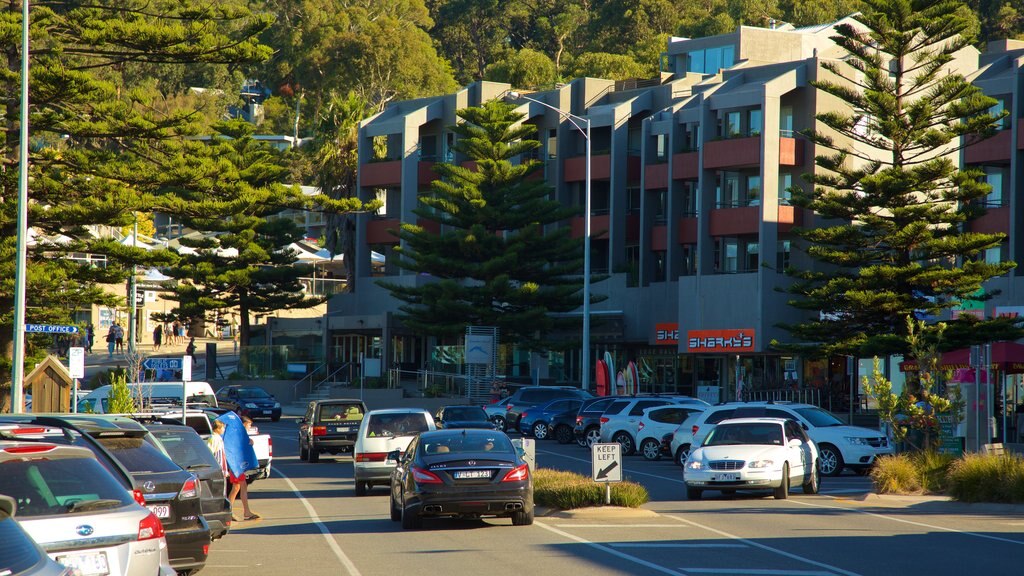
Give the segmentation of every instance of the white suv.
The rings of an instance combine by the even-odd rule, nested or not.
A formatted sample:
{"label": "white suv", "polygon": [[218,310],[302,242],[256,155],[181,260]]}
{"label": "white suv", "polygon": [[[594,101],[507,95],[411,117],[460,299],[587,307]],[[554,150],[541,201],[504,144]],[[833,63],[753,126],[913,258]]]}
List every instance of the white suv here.
{"label": "white suv", "polygon": [[[800,424],[817,446],[819,454],[819,466],[821,474],[827,476],[838,476],[846,467],[860,474],[867,473],[877,457],[893,453],[894,449],[883,432],[867,428],[846,425],[830,413],[815,405],[781,402],[749,402],[745,403],[730,403],[713,406],[691,422],[692,440],[689,445],[699,446],[716,423],[728,418],[743,418],[760,417],[792,419]],[[677,435],[685,438],[686,430],[677,430]],[[685,421],[681,428],[687,426]]]}
{"label": "white suv", "polygon": [[673,405],[684,405],[702,407],[708,407],[707,403],[699,399],[682,396],[669,396],[653,397],[644,396],[632,398],[625,398],[612,402],[605,410],[600,419],[600,442],[604,443],[613,442],[619,443],[623,454],[630,455],[634,453],[638,445],[635,436],[638,424],[646,409],[658,406]]}
{"label": "white suv", "polygon": [[665,435],[674,432],[681,423],[690,416],[704,411],[708,406],[693,404],[659,406],[645,409],[634,430],[633,435],[637,443],[637,449],[646,460],[659,460],[662,454],[662,440]]}
{"label": "white suv", "polygon": [[388,454],[396,450],[403,454],[414,436],[422,432],[437,429],[431,412],[423,409],[405,408],[371,410],[362,419],[353,449],[355,496],[364,496],[373,485],[390,485],[391,473],[398,461],[388,459]]}

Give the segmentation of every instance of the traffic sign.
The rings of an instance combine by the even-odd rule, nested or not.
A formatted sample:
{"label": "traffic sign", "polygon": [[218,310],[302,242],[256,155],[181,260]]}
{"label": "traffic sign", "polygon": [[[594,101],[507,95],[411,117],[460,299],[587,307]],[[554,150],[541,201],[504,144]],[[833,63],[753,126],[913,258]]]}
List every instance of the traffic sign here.
{"label": "traffic sign", "polygon": [[70,377],[76,379],[80,379],[85,377],[84,363],[85,353],[84,347],[71,347],[69,350],[69,369]]}
{"label": "traffic sign", "polygon": [[143,368],[150,370],[172,370],[177,371],[182,369],[182,358],[179,357],[163,358],[150,357],[145,359],[142,364]]}
{"label": "traffic sign", "polygon": [[599,443],[592,445],[592,480],[602,482],[622,482],[621,445],[617,443]]}
{"label": "traffic sign", "polygon": [[79,330],[77,326],[63,325],[30,324],[29,324],[25,324],[25,332],[38,333],[65,334],[76,334]]}

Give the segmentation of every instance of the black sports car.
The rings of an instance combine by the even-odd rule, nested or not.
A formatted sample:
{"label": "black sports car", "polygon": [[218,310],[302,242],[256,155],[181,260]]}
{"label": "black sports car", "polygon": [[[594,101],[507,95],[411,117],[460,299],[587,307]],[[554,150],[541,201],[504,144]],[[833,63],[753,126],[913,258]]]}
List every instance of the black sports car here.
{"label": "black sports car", "polygon": [[490,430],[494,430],[497,426],[490,420],[482,407],[470,405],[452,405],[443,407],[439,410],[435,416],[435,421],[438,427],[446,429],[469,428],[476,428]]}
{"label": "black sports car", "polygon": [[477,517],[484,516],[511,517],[513,525],[528,525],[533,523],[534,509],[532,476],[528,466],[503,432],[479,429],[453,429],[423,432],[413,440],[400,460],[397,451],[388,455],[399,461],[391,476],[391,519],[402,522],[403,529],[420,528],[424,517]]}

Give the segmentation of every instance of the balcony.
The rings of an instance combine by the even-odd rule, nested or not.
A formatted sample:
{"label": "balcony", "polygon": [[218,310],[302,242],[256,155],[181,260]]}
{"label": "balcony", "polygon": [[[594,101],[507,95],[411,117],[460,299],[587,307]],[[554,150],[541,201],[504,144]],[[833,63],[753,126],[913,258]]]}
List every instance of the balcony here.
{"label": "balcony", "polygon": [[801,226],[803,218],[803,210],[793,206],[783,205],[779,205],[777,219],[779,232],[790,232],[794,226]]}
{"label": "balcony", "polygon": [[697,179],[699,175],[699,152],[693,151],[674,154],[672,158],[673,166],[673,179]]}
{"label": "balcony", "polygon": [[742,168],[759,166],[761,162],[761,136],[756,136],[741,138],[736,138],[712,141],[705,144],[704,151],[704,169]]}
{"label": "balcony", "polygon": [[989,138],[968,144],[964,150],[964,163],[969,164],[1009,163],[1011,155],[1011,130],[1002,130]]}
{"label": "balcony", "polygon": [[396,244],[400,241],[397,236],[391,230],[397,231],[400,227],[401,223],[399,219],[382,219],[378,220],[371,220],[367,223],[366,236],[367,243],[372,244]]}
{"label": "balcony", "polygon": [[[563,178],[564,182],[581,182],[585,181],[586,156],[584,155],[564,159],[563,167]],[[591,180],[608,180],[610,176],[611,157],[609,153],[600,155],[592,155],[591,160]]]}
{"label": "balcony", "polygon": [[714,209],[710,211],[709,229],[711,236],[733,236],[758,234],[760,222],[760,206],[748,206],[746,207]]}
{"label": "balcony", "polygon": [[360,185],[364,187],[378,187],[397,186],[401,184],[402,170],[402,160],[386,160],[362,164],[359,169]]}
{"label": "balcony", "polygon": [[969,223],[969,228],[971,232],[990,234],[996,234],[998,233],[1009,234],[1010,228],[1010,208],[1006,206],[1001,207],[989,208],[984,215]]}
{"label": "balcony", "polygon": [[804,164],[805,152],[805,140],[789,137],[780,137],[779,152],[779,166],[801,166]]}
{"label": "balcony", "polygon": [[668,163],[652,164],[644,166],[645,178],[645,188],[649,190],[658,189],[664,189],[668,188]]}
{"label": "balcony", "polygon": [[654,251],[663,251],[667,250],[667,241],[668,233],[667,226],[661,225],[653,226],[650,233],[650,249]]}
{"label": "balcony", "polygon": [[686,217],[678,219],[679,227],[678,244],[696,244],[698,236],[698,218],[694,217]]}
{"label": "balcony", "polygon": [[[608,230],[610,229],[610,217],[607,213],[600,215],[595,215],[591,216],[591,229],[592,239],[596,238],[607,237]],[[584,238],[584,223],[583,216],[578,216],[571,219],[571,236],[574,238]]]}
{"label": "balcony", "polygon": [[417,182],[421,185],[427,185],[439,178],[438,174],[434,172],[433,167],[436,162],[430,161],[419,161],[417,168]]}

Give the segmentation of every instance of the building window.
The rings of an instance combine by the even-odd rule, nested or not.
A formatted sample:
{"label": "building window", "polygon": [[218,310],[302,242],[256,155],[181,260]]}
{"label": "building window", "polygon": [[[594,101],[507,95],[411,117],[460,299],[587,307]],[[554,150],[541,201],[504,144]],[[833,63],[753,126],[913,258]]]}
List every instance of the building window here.
{"label": "building window", "polygon": [[456,134],[452,132],[447,132],[445,135],[446,140],[445,151],[445,161],[448,163],[453,163],[455,159],[455,152]]}
{"label": "building window", "polygon": [[1000,168],[988,167],[985,170],[984,181],[991,186],[991,190],[984,200],[985,205],[989,207],[999,207],[1003,206],[1003,172]]}
{"label": "building window", "polygon": [[749,241],[745,243],[744,263],[745,261],[744,271],[749,272],[756,271],[758,267],[759,245],[758,241]]}
{"label": "building window", "polygon": [[557,129],[551,129],[548,136],[547,141],[547,156],[549,159],[553,159],[557,158]]}
{"label": "building window", "polygon": [[667,193],[666,189],[661,189],[650,192],[648,198],[650,202],[650,208],[652,212],[653,220],[655,224],[665,224],[668,218]]}
{"label": "building window", "polygon": [[663,162],[667,160],[667,136],[664,134],[659,134],[655,136],[655,143],[656,157],[658,162]]}
{"label": "building window", "polygon": [[760,108],[756,108],[748,111],[748,129],[750,136],[756,136],[761,134],[762,130],[762,112]]}
{"label": "building window", "polygon": [[716,208],[728,208],[740,206],[740,196],[739,183],[740,177],[739,173],[731,172],[723,172],[720,177],[720,181],[719,185],[716,189]]}
{"label": "building window", "polygon": [[641,193],[639,188],[632,187],[627,189],[628,206],[627,211],[628,214],[639,214],[641,209]]}
{"label": "building window", "polygon": [[756,206],[760,205],[761,195],[761,179],[760,175],[751,175],[747,177],[747,205],[752,206]]}
{"label": "building window", "polygon": [[741,113],[737,111],[732,112],[728,112],[725,117],[725,131],[722,137],[729,138],[734,138],[742,136],[741,119]]}
{"label": "building window", "polygon": [[693,181],[685,181],[682,186],[682,200],[681,215],[684,217],[692,217],[697,216],[697,182]]}
{"label": "building window", "polygon": [[793,120],[793,110],[792,106],[782,106],[780,109],[780,136],[790,138],[794,137]]}
{"label": "building window", "polygon": [[388,199],[389,196],[387,188],[378,188],[373,191],[374,195],[374,199],[381,202],[380,207],[376,210],[375,216],[382,219],[388,217],[389,210]]}
{"label": "building window", "polygon": [[792,186],[792,174],[783,172],[779,174],[779,205],[791,205],[792,194],[790,190]]}
{"label": "building window", "polygon": [[733,66],[735,58],[735,47],[729,44],[728,46],[716,47],[699,50],[695,50],[687,54],[687,71],[696,73],[707,74],[716,74],[723,68],[728,68]]}
{"label": "building window", "polygon": [[777,244],[777,256],[776,267],[778,272],[782,273],[790,266],[791,240],[780,240]]}
{"label": "building window", "polygon": [[734,238],[721,237],[715,239],[714,270],[717,273],[735,273],[738,271],[739,259],[739,249],[738,240]]}
{"label": "building window", "polygon": [[681,152],[695,151],[700,149],[700,125],[696,123],[689,123],[685,125],[683,137],[683,148]]}
{"label": "building window", "polygon": [[425,135],[421,137],[420,144],[420,161],[433,161],[437,159],[437,135]]}
{"label": "building window", "polygon": [[666,278],[666,251],[656,251],[652,254],[654,262],[654,269],[652,281],[657,282],[663,282]]}
{"label": "building window", "polygon": [[[997,98],[997,103],[990,108],[988,112],[991,116],[996,117],[1002,115],[1005,110],[1005,100],[1002,98]],[[995,122],[994,126],[995,126],[997,130],[1006,130],[1009,126],[1009,117],[1007,116]]]}
{"label": "building window", "polygon": [[627,273],[627,287],[635,287],[639,285],[639,268],[640,250],[639,246],[626,246],[625,251],[625,261],[623,271]]}
{"label": "building window", "polygon": [[1004,242],[999,245],[982,251],[978,256],[978,260],[990,264],[998,264],[1004,261],[1003,255],[1005,242]]}
{"label": "building window", "polygon": [[697,266],[697,248],[695,244],[682,244],[681,249],[682,259],[680,271],[680,276],[691,276],[696,274]]}

